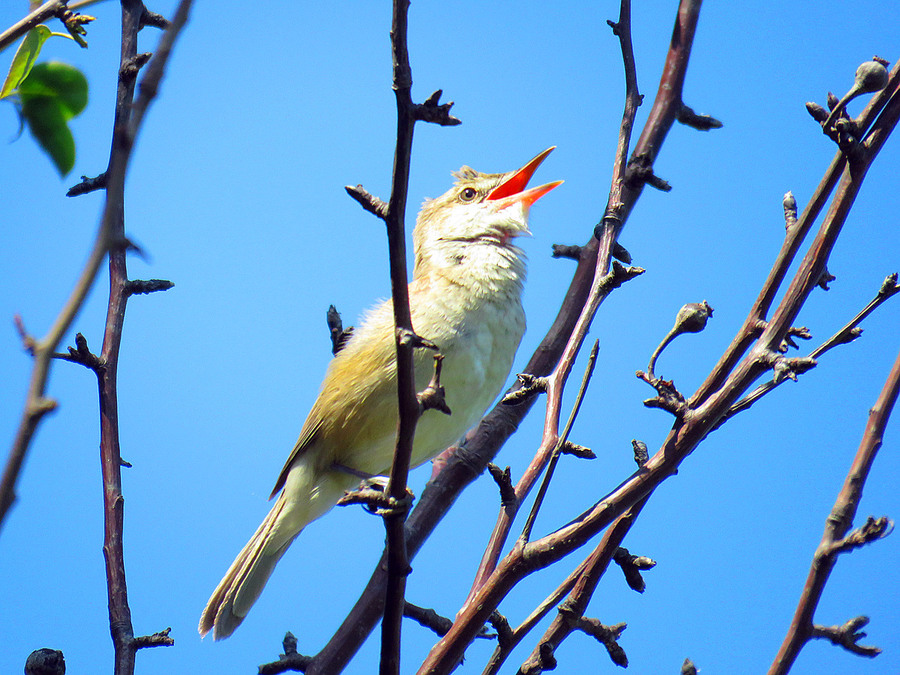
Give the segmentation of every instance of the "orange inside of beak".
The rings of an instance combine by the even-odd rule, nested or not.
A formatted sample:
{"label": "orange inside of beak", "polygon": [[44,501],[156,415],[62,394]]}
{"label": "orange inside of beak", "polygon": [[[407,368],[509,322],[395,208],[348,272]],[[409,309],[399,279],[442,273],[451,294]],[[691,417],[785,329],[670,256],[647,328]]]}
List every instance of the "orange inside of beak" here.
{"label": "orange inside of beak", "polygon": [[496,204],[501,209],[516,203],[522,203],[529,207],[541,197],[562,183],[564,181],[557,181],[526,190],[527,184],[538,167],[556,146],[552,146],[539,154],[490,192],[486,199],[492,201],[502,200],[509,203]]}

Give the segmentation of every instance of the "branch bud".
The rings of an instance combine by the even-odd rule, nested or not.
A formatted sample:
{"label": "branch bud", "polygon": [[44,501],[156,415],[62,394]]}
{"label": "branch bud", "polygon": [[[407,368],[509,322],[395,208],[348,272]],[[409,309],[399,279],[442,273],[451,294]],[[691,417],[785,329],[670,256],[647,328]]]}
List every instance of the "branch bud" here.
{"label": "branch bud", "polygon": [[709,318],[713,315],[713,309],[705,299],[700,303],[689,303],[683,306],[679,311],[676,317],[674,332],[678,334],[686,332],[696,333],[702,331],[705,327]]}
{"label": "branch bud", "polygon": [[634,455],[634,459],[640,469],[649,460],[649,455],[647,445],[642,441],[635,439],[631,439]]}
{"label": "branch bud", "polygon": [[887,84],[889,77],[888,71],[883,64],[873,60],[865,62],[859,66],[855,74],[855,79],[854,88],[861,94],[877,92],[884,88]]}

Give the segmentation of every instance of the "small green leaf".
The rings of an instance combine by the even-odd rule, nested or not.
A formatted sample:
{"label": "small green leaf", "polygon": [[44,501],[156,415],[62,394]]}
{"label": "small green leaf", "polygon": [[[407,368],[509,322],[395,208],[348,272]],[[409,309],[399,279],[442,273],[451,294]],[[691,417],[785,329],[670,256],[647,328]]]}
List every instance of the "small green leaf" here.
{"label": "small green leaf", "polygon": [[74,139],[67,125],[63,108],[58,101],[48,97],[35,97],[22,102],[22,114],[27,123],[34,138],[50,156],[62,177],[66,175],[74,168],[75,156],[75,146]]}
{"label": "small green leaf", "polygon": [[86,106],[88,98],[87,80],[79,70],[67,64],[56,62],[36,64],[18,89],[22,115],[35,139],[50,156],[62,176],[66,175],[74,166],[76,144],[66,123],[81,112]]}
{"label": "small green leaf", "polygon": [[76,68],[68,64],[57,62],[48,62],[35,65],[28,77],[19,85],[19,91],[23,104],[26,99],[41,96],[56,98],[62,107],[67,120],[77,115],[84,110],[88,101],[88,85],[85,76]]}
{"label": "small green leaf", "polygon": [[39,54],[44,43],[51,36],[51,31],[46,25],[38,25],[27,33],[20,44],[14,56],[6,79],[0,91],[0,99],[7,97],[15,91],[30,72]]}

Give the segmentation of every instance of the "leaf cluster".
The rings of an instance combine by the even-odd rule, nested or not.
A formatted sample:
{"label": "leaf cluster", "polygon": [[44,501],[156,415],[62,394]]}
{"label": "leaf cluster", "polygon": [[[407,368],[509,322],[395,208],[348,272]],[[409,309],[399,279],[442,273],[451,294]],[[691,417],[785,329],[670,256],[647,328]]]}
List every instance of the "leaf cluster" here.
{"label": "leaf cluster", "polygon": [[0,92],[0,99],[8,98],[16,105],[22,125],[27,125],[33,137],[50,157],[62,177],[66,175],[75,167],[75,142],[67,123],[83,111],[88,102],[88,83],[82,72],[69,64],[54,61],[41,63],[36,63],[38,55],[47,39],[56,36],[72,39],[68,34],[52,32],[46,25],[38,25],[27,33],[18,48]]}

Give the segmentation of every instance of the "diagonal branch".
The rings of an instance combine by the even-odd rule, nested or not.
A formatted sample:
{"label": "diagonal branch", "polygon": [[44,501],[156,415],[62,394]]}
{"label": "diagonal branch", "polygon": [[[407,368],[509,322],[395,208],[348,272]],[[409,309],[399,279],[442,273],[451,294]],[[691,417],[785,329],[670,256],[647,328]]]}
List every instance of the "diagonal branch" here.
{"label": "diagonal branch", "polygon": [[[757,326],[767,317],[780,288],[802,244],[814,222],[818,218],[848,165],[847,156],[839,150],[800,217],[788,220],[785,240],[766,280],[744,323],[732,342],[704,383],[691,398],[691,405],[697,405],[707,400],[713,392],[722,388],[722,384],[758,336]],[[900,79],[900,67],[895,65],[887,86],[873,97],[857,120],[861,131],[868,129],[887,104]]]}
{"label": "diagonal branch", "polygon": [[49,0],[31,11],[28,15],[6,30],[0,33],[0,51],[6,48],[29,31],[44,22],[57,16],[67,9],[68,0]]}
{"label": "diagonal branch", "polygon": [[[812,638],[825,636],[855,652],[845,640],[838,640],[813,625],[813,617],[831,572],[840,554],[886,535],[889,531],[888,519],[870,520],[865,527],[847,536],[858,508],[864,486],[873,462],[882,442],[883,434],[900,390],[900,352],[897,357],[875,404],[869,412],[869,417],[863,437],[841,491],[827,520],[823,536],[814,556],[810,571],[788,633],[769,671],[769,675],[781,675],[788,672],[805,644]],[[857,648],[856,641],[864,635],[857,634],[856,629],[863,626],[851,619],[849,644]],[[862,648],[869,651],[863,655],[874,656],[870,648]]]}
{"label": "diagonal branch", "polygon": [[[862,333],[862,329],[858,327],[861,322],[884,302],[900,291],[900,287],[897,283],[897,274],[893,273],[886,278],[875,297],[854,317],[822,344],[811,352],[808,358],[816,361],[823,355],[835,347],[853,341]],[[787,380],[783,378],[778,381],[774,378],[756,387],[750,394],[733,405],[717,424],[716,428],[736,414],[750,408],[754,403]]]}

